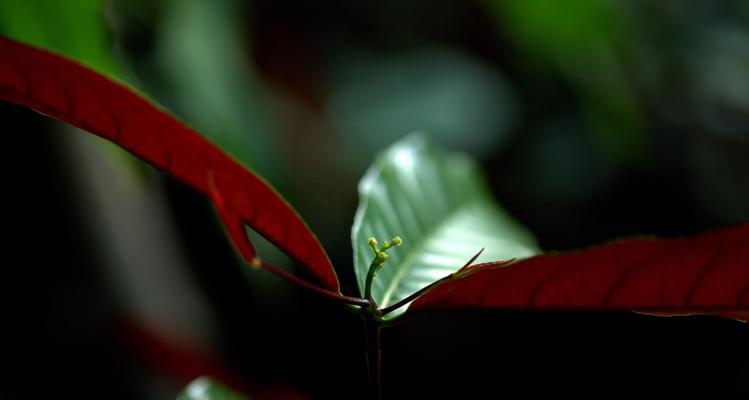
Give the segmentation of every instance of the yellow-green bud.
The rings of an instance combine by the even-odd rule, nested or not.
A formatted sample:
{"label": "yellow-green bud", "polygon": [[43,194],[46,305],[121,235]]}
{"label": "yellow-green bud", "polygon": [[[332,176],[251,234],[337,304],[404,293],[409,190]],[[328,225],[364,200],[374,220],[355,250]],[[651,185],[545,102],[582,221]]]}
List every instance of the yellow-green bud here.
{"label": "yellow-green bud", "polygon": [[375,246],[377,245],[377,241],[374,237],[370,237],[369,239],[368,237],[368,244],[371,246]]}
{"label": "yellow-green bud", "polygon": [[392,239],[392,245],[397,246],[398,246],[402,245],[403,241],[402,240],[399,236],[397,236]]}

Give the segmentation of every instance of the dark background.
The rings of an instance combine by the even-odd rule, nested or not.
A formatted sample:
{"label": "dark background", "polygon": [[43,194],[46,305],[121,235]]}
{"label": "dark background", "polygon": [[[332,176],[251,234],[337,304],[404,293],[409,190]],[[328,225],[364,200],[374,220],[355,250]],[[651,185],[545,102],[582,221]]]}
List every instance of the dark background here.
{"label": "dark background", "polygon": [[[498,201],[535,234],[543,250],[568,250],[634,234],[687,235],[748,221],[749,215],[749,8],[744,2],[453,1],[367,2],[335,1],[25,1],[7,0],[0,7],[0,32],[66,54],[144,91],[269,179],[304,216],[329,252],[346,293],[355,295],[349,231],[356,204],[356,182],[377,152],[411,130],[423,130],[447,148],[471,153],[481,161]],[[207,202],[197,194],[104,143],[25,109],[3,103],[0,110],[4,140],[3,297],[0,397],[18,400],[54,397],[172,399],[187,381],[204,373],[216,375],[257,397],[367,398],[363,331],[358,317],[263,272],[249,271],[238,261]],[[555,396],[669,395],[699,394],[716,398],[745,398],[749,393],[749,329],[746,324],[711,317],[657,318],[628,313],[486,312],[432,314],[383,332],[383,388],[385,398],[494,398],[513,394]],[[263,244],[259,251],[284,262]]]}

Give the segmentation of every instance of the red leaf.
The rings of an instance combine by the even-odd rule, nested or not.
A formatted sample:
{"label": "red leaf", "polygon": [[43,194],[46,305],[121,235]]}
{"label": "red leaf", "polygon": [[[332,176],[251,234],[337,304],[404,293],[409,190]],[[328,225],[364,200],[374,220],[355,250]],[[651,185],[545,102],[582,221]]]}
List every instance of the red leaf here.
{"label": "red leaf", "polygon": [[233,229],[246,223],[297,261],[321,283],[327,288],[338,291],[339,286],[335,272],[324,250],[297,213],[263,180],[241,165],[210,142],[166,112],[122,85],[114,82],[99,74],[59,56],[4,38],[0,37],[0,99],[23,105],[112,141],[136,156],[187,184],[215,201],[215,195],[220,194],[222,221],[230,225],[228,231],[237,246],[246,250],[241,253],[252,258],[255,253],[247,240],[244,229]]}
{"label": "red leaf", "polygon": [[167,335],[134,318],[124,315],[117,330],[126,342],[128,349],[136,353],[138,359],[146,364],[138,368],[144,367],[152,369],[159,377],[167,379],[177,387],[183,387],[200,376],[209,376],[221,382],[237,392],[249,394],[252,399],[304,399],[305,397],[292,386],[257,380],[249,380],[230,368],[214,351],[203,344],[191,341],[186,338]]}
{"label": "red leaf", "polygon": [[749,314],[749,225],[741,225],[729,229],[687,238],[667,239],[640,238],[616,242],[581,251],[535,256],[502,268],[477,266],[467,271],[473,271],[438,284],[412,303],[408,312],[447,309],[478,308],[572,310],[626,310],[664,314],[713,313],[744,320]]}

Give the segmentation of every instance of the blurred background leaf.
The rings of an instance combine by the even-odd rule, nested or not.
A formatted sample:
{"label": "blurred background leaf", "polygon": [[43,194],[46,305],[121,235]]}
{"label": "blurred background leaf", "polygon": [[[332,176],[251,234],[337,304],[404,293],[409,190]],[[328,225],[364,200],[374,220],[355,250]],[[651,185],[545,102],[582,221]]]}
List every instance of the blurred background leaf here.
{"label": "blurred background leaf", "polygon": [[208,377],[201,377],[190,383],[180,395],[179,394],[178,400],[242,400],[247,399],[224,386],[215,380]]}
{"label": "blurred background leaf", "polygon": [[351,163],[361,164],[372,158],[372,152],[388,146],[406,133],[419,130],[429,133],[450,148],[485,156],[507,141],[516,107],[509,88],[500,74],[469,55],[452,48],[427,48],[392,57],[375,54],[342,53],[342,61],[332,68],[332,95],[329,101],[328,112],[337,129],[342,131],[345,150],[341,155]]}
{"label": "blurred background leaf", "polygon": [[239,19],[242,7],[233,0],[223,0],[212,2],[197,0],[171,2],[165,11],[165,16],[160,25],[154,51],[157,65],[170,89],[168,101],[174,101],[196,128],[243,162],[271,181],[282,185],[277,176],[284,165],[275,161],[282,152],[278,145],[279,138],[273,114],[273,99],[246,58],[247,45]]}
{"label": "blurred background leaf", "polygon": [[46,48],[83,62],[101,72],[111,76],[120,76],[120,69],[112,53],[107,24],[102,15],[102,2],[98,0],[76,0],[70,1],[48,0],[29,2],[21,0],[6,0],[0,9],[0,24],[3,34],[34,45]]}
{"label": "blurred background leaf", "polygon": [[495,13],[501,25],[511,36],[520,53],[535,58],[534,64],[554,70],[564,76],[575,92],[590,133],[594,135],[597,143],[612,162],[630,162],[643,156],[643,152],[648,150],[648,139],[643,129],[639,106],[625,70],[617,46],[632,42],[630,23],[623,5],[612,2],[593,0],[573,0],[565,3],[563,11],[543,0],[515,1],[488,0],[487,5]]}

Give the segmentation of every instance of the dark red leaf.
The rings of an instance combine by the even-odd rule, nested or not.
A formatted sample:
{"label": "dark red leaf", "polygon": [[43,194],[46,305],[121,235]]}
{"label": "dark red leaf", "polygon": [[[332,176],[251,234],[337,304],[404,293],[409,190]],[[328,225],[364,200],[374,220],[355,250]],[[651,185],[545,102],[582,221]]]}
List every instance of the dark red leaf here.
{"label": "dark red leaf", "polygon": [[177,387],[183,387],[200,376],[209,376],[236,391],[250,395],[250,399],[305,399],[302,394],[292,386],[259,380],[249,379],[233,370],[216,354],[215,350],[205,345],[174,334],[166,334],[131,316],[123,315],[117,328],[119,333],[126,343],[128,349],[132,351],[137,359],[145,364],[138,368],[147,368],[156,373],[159,377],[170,381]]}
{"label": "dark red leaf", "polygon": [[0,99],[23,105],[114,142],[141,159],[178,179],[214,200],[217,192],[221,198],[222,220],[230,225],[228,231],[236,246],[250,249],[242,252],[245,257],[254,257],[254,251],[247,241],[244,229],[234,229],[247,224],[297,261],[327,288],[337,291],[339,287],[335,272],[323,248],[299,216],[268,184],[183,123],[126,87],[64,58],[5,38],[0,37]]}
{"label": "dark red leaf", "polygon": [[448,309],[477,308],[571,310],[627,310],[659,314],[712,313],[739,319],[749,317],[749,225],[742,225],[728,229],[687,238],[667,239],[639,238],[611,243],[581,251],[541,255],[516,262],[507,267],[477,266],[434,287],[412,303],[408,312]]}

